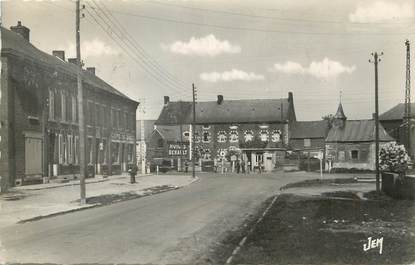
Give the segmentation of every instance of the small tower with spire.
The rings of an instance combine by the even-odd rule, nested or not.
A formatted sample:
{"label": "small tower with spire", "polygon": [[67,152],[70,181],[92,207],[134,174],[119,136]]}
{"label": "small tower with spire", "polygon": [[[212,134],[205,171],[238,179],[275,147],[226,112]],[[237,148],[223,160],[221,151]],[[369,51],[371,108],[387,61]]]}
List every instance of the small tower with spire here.
{"label": "small tower with spire", "polygon": [[340,100],[338,108],[336,113],[333,118],[333,123],[332,123],[334,128],[344,128],[347,118],[344,113],[341,101],[342,93],[342,91],[340,91]]}

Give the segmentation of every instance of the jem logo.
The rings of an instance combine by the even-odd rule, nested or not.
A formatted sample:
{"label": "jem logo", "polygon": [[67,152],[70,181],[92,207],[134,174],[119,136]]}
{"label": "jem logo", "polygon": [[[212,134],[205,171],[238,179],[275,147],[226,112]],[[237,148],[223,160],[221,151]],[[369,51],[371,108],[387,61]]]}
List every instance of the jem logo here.
{"label": "jem logo", "polygon": [[382,254],[383,248],[383,237],[376,239],[372,239],[372,237],[368,237],[368,242],[363,245],[363,249],[365,252],[371,249],[374,249],[379,247],[379,254]]}

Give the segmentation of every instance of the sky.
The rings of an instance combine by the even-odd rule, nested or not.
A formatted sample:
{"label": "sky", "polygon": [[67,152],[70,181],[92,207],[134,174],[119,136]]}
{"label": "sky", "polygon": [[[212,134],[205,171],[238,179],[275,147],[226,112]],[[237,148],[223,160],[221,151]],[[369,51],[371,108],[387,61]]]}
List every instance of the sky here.
{"label": "sky", "polygon": [[[288,92],[293,92],[297,120],[318,120],[326,114],[334,114],[341,99],[347,119],[370,119],[374,110],[374,64],[369,62],[373,52],[384,53],[379,64],[379,107],[381,113],[399,103],[404,102],[406,49],[405,40],[415,41],[415,0],[278,0],[136,0],[81,0],[84,16],[81,20],[81,55],[86,67],[94,66],[98,76],[131,98],[144,103],[145,114],[138,113],[138,118],[156,119],[161,111],[164,96],[170,96],[170,100],[192,100],[192,83],[196,86],[197,101],[215,100],[219,93],[226,99],[286,98]],[[9,28],[20,20],[24,26],[30,28],[30,41],[38,48],[48,53],[54,50],[65,50],[67,57],[75,57],[75,2],[68,0],[1,0],[2,26]]]}

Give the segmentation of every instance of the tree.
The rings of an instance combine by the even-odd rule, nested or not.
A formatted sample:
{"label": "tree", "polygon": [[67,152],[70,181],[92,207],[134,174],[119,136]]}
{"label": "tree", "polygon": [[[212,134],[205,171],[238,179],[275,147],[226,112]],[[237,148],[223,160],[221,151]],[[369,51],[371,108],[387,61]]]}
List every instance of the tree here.
{"label": "tree", "polygon": [[333,127],[332,126],[333,121],[334,119],[334,115],[332,114],[329,114],[322,116],[322,120],[327,120],[329,125],[329,128]]}

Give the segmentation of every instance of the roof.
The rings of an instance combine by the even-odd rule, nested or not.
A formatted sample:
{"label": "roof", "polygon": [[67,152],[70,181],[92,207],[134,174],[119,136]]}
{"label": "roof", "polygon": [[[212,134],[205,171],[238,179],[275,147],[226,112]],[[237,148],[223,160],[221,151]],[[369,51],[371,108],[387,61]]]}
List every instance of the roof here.
{"label": "roof", "polygon": [[167,141],[176,142],[178,142],[182,140],[180,126],[157,126],[155,130],[154,128],[154,131],[158,132],[163,139]]}
{"label": "roof", "polygon": [[[295,120],[295,113],[293,105],[288,98],[282,99],[259,99],[237,100],[224,100],[219,104],[215,101],[196,102],[196,124],[239,123],[258,123],[281,122],[289,120]],[[158,119],[155,124],[179,124],[177,123],[187,124],[192,123],[193,116],[192,113],[192,102],[170,102],[164,106]]]}
{"label": "roof", "polygon": [[[400,103],[395,106],[382,114],[379,117],[380,120],[402,120],[404,116],[405,109],[405,105],[404,103]],[[411,117],[414,118],[415,118],[415,103],[411,103]]]}
{"label": "roof", "polygon": [[[346,120],[343,128],[336,127],[332,127],[329,131],[325,142],[364,142],[375,141],[375,120]],[[379,124],[379,140],[385,142],[394,141],[394,139],[389,136],[381,124]]]}
{"label": "roof", "polygon": [[326,120],[320,120],[318,121],[299,121],[292,123],[290,130],[290,138],[293,139],[298,139],[319,138],[326,138],[327,135],[329,130],[329,122]]}
{"label": "roof", "polygon": [[[150,134],[153,132],[155,120],[144,120],[144,130],[145,136],[144,134],[144,139],[148,139]],[[137,141],[141,141],[141,120],[137,120],[136,123],[136,139]]]}
{"label": "roof", "polygon": [[333,118],[336,119],[346,119],[346,117],[344,113],[343,108],[341,103],[340,102],[336,113]]}
{"label": "roof", "polygon": [[[54,56],[40,50],[20,35],[1,26],[1,39],[2,43],[1,50],[2,54],[11,54],[33,60],[40,63],[46,64],[46,65],[67,73],[73,76],[77,76],[78,67],[77,65],[64,61]],[[122,93],[95,75],[86,70],[83,70],[83,78],[84,82],[95,87],[110,93],[132,101],[132,100]]]}
{"label": "roof", "polygon": [[160,114],[158,119],[156,120],[155,124],[159,125],[160,124],[166,125],[185,124],[189,124],[191,119],[190,118],[191,113],[192,109],[192,102],[178,101],[176,102],[170,102],[164,106]]}

